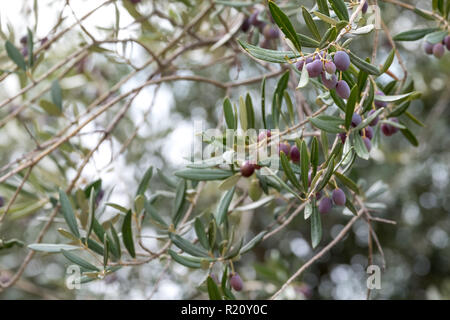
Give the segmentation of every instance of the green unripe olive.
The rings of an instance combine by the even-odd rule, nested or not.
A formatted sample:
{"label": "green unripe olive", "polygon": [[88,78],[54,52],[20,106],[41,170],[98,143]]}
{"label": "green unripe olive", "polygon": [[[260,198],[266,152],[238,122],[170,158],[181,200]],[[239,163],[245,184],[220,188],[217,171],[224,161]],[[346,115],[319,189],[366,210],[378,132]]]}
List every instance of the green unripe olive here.
{"label": "green unripe olive", "polygon": [[251,180],[248,192],[250,198],[254,201],[256,201],[260,199],[262,195],[263,191],[260,185],[259,180],[255,178]]}

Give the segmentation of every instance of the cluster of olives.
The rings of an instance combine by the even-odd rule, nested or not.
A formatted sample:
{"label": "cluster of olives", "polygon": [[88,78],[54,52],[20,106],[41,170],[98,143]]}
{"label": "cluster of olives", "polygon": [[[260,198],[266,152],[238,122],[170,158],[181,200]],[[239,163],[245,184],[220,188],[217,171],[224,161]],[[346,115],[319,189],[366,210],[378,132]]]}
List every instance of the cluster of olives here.
{"label": "cluster of olives", "polygon": [[[342,189],[338,188],[337,188],[333,190],[331,198],[326,196],[321,199],[318,208],[320,213],[323,214],[329,213],[333,206],[333,204],[339,206],[344,206],[346,202],[346,198],[345,194]],[[315,196],[320,199],[321,194]]]}
{"label": "cluster of olives", "polygon": [[302,71],[305,65],[310,77],[314,78],[320,76],[325,87],[331,90],[335,90],[339,97],[346,99],[350,96],[350,88],[345,80],[339,80],[335,73],[338,71],[344,71],[348,69],[350,65],[350,59],[348,54],[344,51],[338,51],[334,54],[333,59],[327,57],[327,55],[323,50],[319,53],[314,53],[311,57],[301,58],[296,62],[296,66],[299,71]]}
{"label": "cluster of olives", "polygon": [[[261,47],[266,48],[271,48],[271,41],[279,38],[280,34],[278,27],[272,25],[261,20],[260,19],[260,11],[256,8],[249,17],[248,15],[244,20],[241,26],[241,30],[245,33],[249,32],[252,28],[255,29],[264,36],[264,38],[261,44]],[[268,14],[269,18],[273,22],[272,18],[270,14]]]}
{"label": "cluster of olives", "polygon": [[424,42],[424,49],[426,53],[427,54],[431,55],[432,53],[436,58],[441,59],[445,52],[445,47],[449,52],[450,50],[450,35],[447,35],[441,42],[434,44],[431,43],[427,41]]}

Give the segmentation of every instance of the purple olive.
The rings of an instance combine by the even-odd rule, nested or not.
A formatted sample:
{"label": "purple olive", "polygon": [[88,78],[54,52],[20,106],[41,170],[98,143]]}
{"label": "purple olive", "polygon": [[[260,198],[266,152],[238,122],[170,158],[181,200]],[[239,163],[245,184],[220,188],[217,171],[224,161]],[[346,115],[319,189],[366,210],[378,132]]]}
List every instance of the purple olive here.
{"label": "purple olive", "polygon": [[240,276],[236,273],[235,272],[232,276],[231,274],[230,283],[231,287],[236,291],[241,291],[243,288],[243,282]]}
{"label": "purple olive", "polygon": [[444,40],[445,45],[448,51],[449,50],[450,52],[450,35],[449,35],[445,37]]}
{"label": "purple olive", "polygon": [[325,73],[322,73],[321,76],[322,82],[325,86],[326,87],[331,90],[331,89],[335,89],[337,84],[337,79],[336,75],[332,74],[330,79],[327,79]]}
{"label": "purple olive", "polygon": [[290,150],[290,151],[289,155],[291,160],[294,162],[299,162],[300,160],[300,152],[297,147],[298,146],[293,146]]}
{"label": "purple olive", "polygon": [[431,42],[425,41],[424,44],[424,49],[425,53],[430,55],[433,54],[433,44],[429,43]]}
{"label": "purple olive", "polygon": [[368,9],[368,4],[367,0],[363,0],[364,2],[363,7],[362,5],[362,10],[361,10],[364,15],[367,11]]}
{"label": "purple olive", "polygon": [[306,65],[306,66],[309,76],[313,78],[319,76],[321,73],[323,68],[322,67],[322,62],[319,60],[314,60],[314,61]]}
{"label": "purple olive", "polygon": [[[386,136],[390,136],[398,132],[399,129],[396,127],[392,125],[385,123],[384,122],[381,126],[381,130],[384,135]],[[398,119],[396,118],[390,118],[391,121],[394,122],[398,123]]]}
{"label": "purple olive", "polygon": [[334,62],[336,66],[337,69],[341,71],[344,71],[348,69],[350,65],[350,59],[348,55],[345,51],[337,51],[334,56]]}
{"label": "purple olive", "polygon": [[279,146],[279,153],[280,155],[282,151],[286,156],[289,156],[291,147],[288,143],[280,143]]}
{"label": "purple olive", "polygon": [[0,197],[0,208],[3,207],[5,202],[3,197],[1,195]]}
{"label": "purple olive", "polygon": [[240,169],[241,175],[245,177],[249,177],[254,173],[255,169],[254,165],[248,161],[244,161],[241,166]]}
{"label": "purple olive", "polygon": [[371,141],[366,137],[364,137],[363,140],[366,147],[369,152],[370,152],[372,146],[371,145]]}
{"label": "purple olive", "polygon": [[344,145],[345,142],[347,137],[345,132],[341,133],[339,133],[338,136],[341,140]]}
{"label": "purple olive", "polygon": [[364,136],[368,138],[370,141],[373,137],[373,129],[369,126],[365,128],[360,131],[360,135]]}
{"label": "purple olive", "polygon": [[302,71],[305,63],[305,60],[302,58],[298,60],[295,65],[298,70],[301,71]]}
{"label": "purple olive", "polygon": [[388,124],[384,123],[381,124],[381,129],[382,133],[386,136],[391,136],[392,134],[390,129],[392,126]]}
{"label": "purple olive", "polygon": [[249,19],[249,17],[246,17],[243,22],[241,26],[241,31],[243,31],[245,33],[249,30],[251,25]]}
{"label": "purple olive", "polygon": [[28,38],[25,34],[25,36],[23,36],[20,38],[20,42],[23,46],[27,45]]}
{"label": "purple olive", "polygon": [[256,26],[259,22],[258,18],[259,12],[259,10],[254,10],[256,11],[252,13],[249,18],[249,24],[252,25]]}
{"label": "purple olive", "polygon": [[433,55],[437,58],[439,59],[444,55],[445,51],[444,47],[442,43],[438,43],[433,46]]}
{"label": "purple olive", "polygon": [[263,32],[264,36],[268,39],[275,39],[279,37],[279,30],[276,28],[269,25],[266,25]]}
{"label": "purple olive", "polygon": [[350,88],[345,80],[339,80],[336,86],[336,91],[339,97],[340,97],[343,99],[348,99],[350,95]]}
{"label": "purple olive", "polygon": [[136,4],[141,2],[141,0],[129,0],[132,4]]}
{"label": "purple olive", "polygon": [[334,74],[336,71],[336,65],[331,61],[327,61],[325,64],[324,69],[325,67],[326,72],[330,74]]}
{"label": "purple olive", "polygon": [[321,214],[325,214],[329,213],[332,207],[332,201],[329,197],[325,197],[321,199],[319,205],[319,211]]}
{"label": "purple olive", "polygon": [[97,207],[102,199],[103,199],[104,195],[104,190],[102,189],[100,189],[97,194],[95,199],[96,205]]}
{"label": "purple olive", "polygon": [[[395,126],[392,126],[391,124],[392,129],[391,127],[391,130],[393,133],[394,134],[398,132],[399,130],[399,128]],[[396,118],[390,118],[390,121],[397,123],[399,123],[399,120]]]}
{"label": "purple olive", "polygon": [[320,191],[315,194],[316,200],[320,200],[320,199],[322,196],[322,191]]}
{"label": "purple olive", "polygon": [[352,125],[354,127],[358,126],[362,121],[362,119],[360,115],[356,113],[355,112],[352,116],[351,126]]}
{"label": "purple olive", "polygon": [[21,50],[22,55],[25,57],[29,56],[28,55],[28,47],[23,47]]}
{"label": "purple olive", "polygon": [[344,206],[346,201],[346,197],[345,194],[342,189],[336,188],[338,189],[333,190],[332,194],[332,198],[334,203],[339,206]]}
{"label": "purple olive", "polygon": [[[372,126],[376,126],[379,121],[379,117],[377,115],[371,122],[369,125]],[[374,110],[370,110],[368,114],[368,118],[369,117],[376,111]]]}
{"label": "purple olive", "polygon": [[[376,99],[375,98],[374,103],[377,108],[383,108],[387,106],[387,102],[381,101]],[[380,91],[377,91],[376,94],[380,96],[385,96],[384,92]]]}

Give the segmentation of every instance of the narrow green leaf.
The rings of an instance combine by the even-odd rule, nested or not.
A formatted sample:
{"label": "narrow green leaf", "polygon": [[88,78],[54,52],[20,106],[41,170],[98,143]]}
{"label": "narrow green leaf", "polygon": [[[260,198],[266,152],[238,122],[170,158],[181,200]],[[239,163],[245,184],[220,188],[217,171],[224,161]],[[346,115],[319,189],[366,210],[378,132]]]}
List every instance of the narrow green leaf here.
{"label": "narrow green leaf", "polygon": [[448,34],[448,31],[446,30],[442,30],[434,32],[433,32],[426,35],[424,40],[432,44],[436,44],[441,42]]}
{"label": "narrow green leaf", "polygon": [[148,189],[148,186],[153,173],[153,168],[151,165],[144,174],[144,175],[139,184],[136,194],[136,196],[140,195],[144,195],[146,190]]}
{"label": "narrow green leaf", "polygon": [[347,101],[345,116],[345,128],[348,130],[350,127],[352,121],[352,117],[355,109],[356,102],[358,98],[359,94],[359,89],[357,85],[354,85],[352,89],[351,90],[350,95]]}
{"label": "narrow green leaf", "polygon": [[317,3],[319,11],[323,14],[327,16],[329,16],[330,15],[327,2],[326,0],[317,0]]}
{"label": "narrow green leaf", "polygon": [[385,61],[382,68],[381,67],[380,73],[382,74],[386,72],[388,70],[392,63],[394,59],[395,55],[395,49],[392,49]]}
{"label": "narrow green leaf", "polygon": [[223,105],[224,114],[226,123],[228,128],[233,130],[236,129],[234,126],[235,121],[234,116],[232,105],[228,97],[227,96],[224,100]]}
{"label": "narrow green leaf", "polygon": [[302,70],[299,82],[297,86],[297,89],[300,89],[304,87],[308,84],[309,80],[309,74],[306,67],[305,66]]}
{"label": "narrow green leaf", "polygon": [[216,216],[215,217],[218,225],[220,225],[225,222],[225,220],[227,216],[229,206],[233,197],[235,191],[235,187],[233,187],[233,188],[226,192],[222,197],[220,201],[216,212]]}
{"label": "narrow green leaf", "polygon": [[46,112],[50,115],[53,116],[61,116],[62,114],[61,109],[53,103],[47,100],[43,99],[39,101],[39,106]]}
{"label": "narrow green leaf", "polygon": [[335,155],[331,155],[328,162],[327,168],[323,176],[316,189],[316,192],[318,192],[322,190],[327,184],[333,174],[334,170],[334,163]]}
{"label": "narrow green leaf", "polygon": [[27,40],[28,58],[28,65],[32,68],[34,64],[34,43],[32,31],[28,28],[27,29]]}
{"label": "narrow green leaf", "polygon": [[201,263],[199,262],[190,260],[183,256],[178,254],[172,250],[170,249],[169,248],[168,252],[172,259],[181,264],[187,267],[196,269],[201,268]]}
{"label": "narrow green leaf", "polygon": [[103,265],[105,269],[108,263],[109,255],[109,244],[108,237],[105,237],[104,242],[103,260]]}
{"label": "narrow green leaf", "polygon": [[5,48],[8,55],[11,60],[21,69],[25,71],[27,67],[25,60],[20,51],[8,40],[7,40],[5,44]]}
{"label": "narrow green leaf", "polygon": [[345,130],[341,127],[344,123],[345,122],[341,119],[336,117],[324,115],[319,115],[319,116],[312,118],[310,118],[310,122],[316,127],[327,132],[332,133],[338,133],[345,132]]}
{"label": "narrow green leaf", "polygon": [[440,29],[436,28],[421,28],[423,29],[418,29],[410,30],[400,33],[393,37],[394,42],[395,41],[415,41],[420,39],[426,36],[426,35],[436,31]]}
{"label": "narrow green leaf", "polygon": [[335,103],[341,110],[345,112],[346,108],[346,104],[344,100],[338,96],[335,90],[331,90],[329,91],[330,95]]}
{"label": "narrow green leaf", "polygon": [[70,261],[78,265],[87,270],[92,271],[100,271],[97,267],[83,259],[72,253],[63,249],[61,249],[61,253]]}
{"label": "narrow green leaf", "polygon": [[255,128],[255,117],[253,105],[251,97],[249,93],[247,93],[245,101],[246,110],[247,118],[247,128]]}
{"label": "narrow green leaf", "polygon": [[209,250],[209,243],[208,238],[206,234],[204,225],[198,217],[196,217],[194,224],[194,228],[198,239],[200,244],[207,250]]}
{"label": "narrow green leaf", "polygon": [[349,21],[349,16],[346,4],[345,3],[343,0],[328,0],[332,8],[335,12],[338,17],[342,20]]}
{"label": "narrow green leaf", "polygon": [[384,108],[379,108],[381,109],[377,109],[373,114],[362,121],[358,126],[353,129],[356,133],[357,132],[362,129],[366,127],[378,116],[384,111]]}
{"label": "narrow green leaf", "polygon": [[356,154],[360,157],[366,160],[369,159],[369,152],[363,140],[362,136],[361,136],[357,133],[351,135],[353,138],[353,143],[355,150]]}
{"label": "narrow green leaf", "polygon": [[262,231],[253,238],[241,248],[239,254],[242,255],[248,252],[254,248],[263,238],[267,233],[267,231]]}
{"label": "narrow green leaf", "polygon": [[173,233],[170,233],[169,236],[175,246],[176,246],[185,252],[194,256],[199,257],[208,257],[208,253],[204,248],[197,246],[193,244],[187,240]]}
{"label": "narrow green leaf", "polygon": [[181,179],[177,186],[175,200],[173,210],[173,221],[175,226],[178,224],[180,216],[180,212],[182,212],[182,206],[185,200],[185,196],[187,187],[186,181],[183,179]]}
{"label": "narrow green leaf", "polygon": [[300,57],[300,55],[295,53],[291,51],[280,51],[261,48],[242,41],[238,40],[239,43],[246,52],[255,58],[261,60],[276,63],[285,63],[293,59]]}
{"label": "narrow green leaf", "polygon": [[175,171],[175,175],[181,178],[189,180],[198,181],[222,180],[224,180],[234,174],[231,170],[213,169],[184,169],[176,172]]}
{"label": "narrow green leaf", "polygon": [[314,177],[316,175],[318,163],[319,163],[319,145],[317,137],[314,136],[312,140],[311,147],[311,159],[312,173],[312,177]]}
{"label": "narrow green leaf", "polygon": [[363,113],[371,109],[372,106],[374,101],[375,92],[373,84],[369,80],[369,93],[365,100],[364,99],[363,108]]}
{"label": "narrow green leaf", "polygon": [[357,194],[358,194],[361,192],[355,182],[346,176],[336,171],[335,173],[335,177],[342,183]]}
{"label": "narrow green leaf", "polygon": [[52,82],[51,89],[51,94],[52,102],[60,109],[58,110],[62,110],[62,92],[61,88],[57,79],[56,79]]}
{"label": "narrow green leaf", "polygon": [[95,215],[95,193],[93,192],[90,193],[89,206],[89,211],[87,229],[86,238],[88,239],[92,231],[94,223]]}
{"label": "narrow green leaf", "polygon": [[315,248],[320,243],[322,236],[322,227],[320,214],[317,207],[314,204],[311,217],[311,239],[312,247]]}
{"label": "narrow green leaf", "polygon": [[402,103],[394,108],[387,116],[387,118],[393,117],[397,117],[404,113],[408,108],[410,105],[410,101],[406,101]]}
{"label": "narrow green leaf", "polygon": [[151,219],[158,225],[164,228],[167,227],[167,224],[159,214],[157,210],[148,202],[150,201],[145,201],[144,205],[145,211],[148,215],[149,214]]}
{"label": "narrow green leaf", "polygon": [[111,247],[113,255],[118,259],[120,259],[121,255],[121,249],[120,240],[116,230],[112,224],[111,224],[110,228],[113,242],[111,243],[113,244]]}
{"label": "narrow green leaf", "polygon": [[281,152],[280,155],[281,164],[284,172],[289,181],[298,189],[300,189],[301,188],[296,176],[295,175],[290,165],[289,160],[285,154],[283,153],[285,152]]}
{"label": "narrow green leaf", "polygon": [[269,9],[272,17],[281,30],[285,35],[293,44],[298,51],[301,52],[301,45],[296,33],[287,15],[281,11],[281,10],[273,1],[269,1]]}
{"label": "narrow green leaf", "polygon": [[136,254],[135,255],[135,250],[132,232],[132,214],[131,210],[129,210],[126,215],[123,222],[122,227],[122,234],[123,242],[127,250],[131,256],[131,257],[135,258]]}
{"label": "narrow green leaf", "polygon": [[315,15],[323,21],[328,24],[333,25],[331,26],[336,26],[338,23],[339,22],[332,18],[327,15],[323,14],[320,12],[314,11],[313,14]]}
{"label": "narrow green leaf", "polygon": [[308,189],[308,180],[309,160],[308,149],[305,140],[303,140],[301,144],[300,156],[301,166],[301,177],[304,189],[306,192]]}
{"label": "narrow green leaf", "polygon": [[318,41],[307,36],[299,33],[297,33],[297,37],[298,37],[302,47],[314,48],[318,48],[319,46],[319,41]]}
{"label": "narrow green leaf", "polygon": [[418,140],[417,139],[413,133],[407,128],[403,129],[400,129],[401,132],[413,146],[417,147],[419,144]]}
{"label": "narrow green leaf", "polygon": [[321,41],[321,37],[317,27],[311,15],[308,11],[303,5],[302,7],[302,14],[306,24],[310,31],[316,39],[316,40]]}
{"label": "narrow green leaf", "polygon": [[211,276],[208,276],[207,281],[207,287],[210,300],[222,300],[222,297],[218,287],[214,280],[213,280]]}
{"label": "narrow green leaf", "polygon": [[65,192],[61,190],[59,190],[59,197],[61,206],[61,210],[65,220],[72,234],[78,238],[80,237],[76,218],[71,204]]}
{"label": "narrow green leaf", "polygon": [[284,100],[285,100],[288,111],[290,121],[292,122],[290,123],[294,123],[295,119],[294,109],[292,101],[289,94],[287,90],[284,90]]}
{"label": "narrow green leaf", "polygon": [[248,128],[248,119],[246,106],[244,98],[241,95],[239,98],[239,115],[240,123],[242,130],[246,131]]}
{"label": "narrow green leaf", "polygon": [[79,246],[70,245],[66,244],[58,244],[38,243],[34,243],[36,244],[32,244],[28,245],[28,248],[34,251],[46,252],[51,253],[59,253],[63,249],[67,251],[81,249]]}
{"label": "narrow green leaf", "polygon": [[349,56],[352,63],[361,70],[363,70],[370,74],[378,76],[379,74],[380,76],[380,71],[373,65],[355,55],[353,52],[349,51],[348,52]]}

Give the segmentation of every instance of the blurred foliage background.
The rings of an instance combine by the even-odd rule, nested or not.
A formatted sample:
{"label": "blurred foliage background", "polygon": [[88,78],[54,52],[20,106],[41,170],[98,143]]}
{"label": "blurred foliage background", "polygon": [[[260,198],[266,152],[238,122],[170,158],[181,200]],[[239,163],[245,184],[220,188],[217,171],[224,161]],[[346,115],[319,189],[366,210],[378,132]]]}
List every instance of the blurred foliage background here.
{"label": "blurred foliage background", "polygon": [[[378,208],[376,216],[395,220],[397,224],[373,224],[385,254],[386,268],[382,273],[382,288],[371,293],[373,299],[450,299],[450,149],[450,53],[439,60],[423,53],[421,41],[396,43],[417,89],[422,92],[422,100],[414,102],[409,111],[425,124],[413,127],[420,144],[416,149],[401,135],[383,139],[381,147],[372,151],[370,161],[359,161],[351,173],[364,189],[374,188],[381,192],[376,201]],[[179,81],[145,88],[134,101],[129,111],[83,172],[80,188],[101,177],[105,194],[103,202],[111,201],[125,205],[129,204],[142,174],[150,164],[168,174],[182,167],[192,139],[193,120],[204,120],[211,129],[222,122],[221,104],[226,93],[234,100],[248,91],[259,105],[260,82],[227,91],[210,84],[201,82]],[[67,262],[62,256],[38,254],[33,259],[16,285],[0,293],[0,299],[47,298],[78,299],[82,298],[165,299],[206,298],[204,288],[198,288],[205,275],[203,270],[193,271],[174,263],[166,270],[166,260],[156,260],[144,265],[124,268],[102,280],[83,285],[81,290],[67,290],[64,284]],[[36,147],[27,130],[44,141],[60,130],[80,110],[149,58],[149,53],[135,44],[125,47],[106,44],[94,47],[61,81],[68,118],[49,117],[34,103],[17,117],[0,128],[0,167]],[[25,244],[33,243],[52,207],[50,198],[73,177],[86,149],[92,147],[123,104],[118,104],[93,122],[72,140],[68,149],[55,151],[51,158],[33,170],[33,177],[24,189],[30,193],[17,200],[20,207],[0,224],[0,239],[17,238]],[[365,299],[368,225],[360,220],[345,239],[315,264],[280,297],[287,299]],[[262,243],[235,265],[245,282],[245,288],[238,298],[266,298],[284,283],[313,253],[309,240],[309,226],[300,214],[283,232]],[[178,27],[155,14],[148,19],[149,27],[136,22],[124,5],[129,0],[115,1],[120,16],[121,38],[135,37],[156,52],[202,9],[206,1],[142,1],[135,6],[144,17],[156,8],[177,22]],[[165,72],[206,77],[220,82],[237,81],[261,75],[263,67],[244,55],[234,43],[212,51],[204,46],[177,57]],[[17,1],[0,4],[2,36],[20,47],[19,39],[39,20],[34,39],[51,38],[55,33],[51,31],[61,12],[63,17],[56,29],[75,23],[74,16],[63,0],[53,1]],[[36,72],[40,75],[88,42],[90,37],[77,25],[51,46]],[[393,35],[405,30],[433,25],[413,12],[378,0],[384,21]],[[242,234],[254,235],[274,220],[281,207],[274,205],[231,218]],[[107,38],[117,22],[113,4],[106,6],[83,22],[83,27],[100,39]],[[20,265],[29,249],[15,246],[0,250],[0,280],[5,282]],[[336,209],[323,219],[324,233],[323,245],[329,242],[342,228],[349,218]],[[195,31],[205,38],[223,35],[222,22],[211,13]],[[209,210],[220,195],[212,182],[202,193],[197,211]],[[11,75],[0,85],[0,100],[7,98],[21,87],[19,76]],[[374,34],[352,42],[352,48],[362,56],[371,54]],[[79,17],[103,1],[69,1]],[[20,181],[19,175],[0,185],[0,194],[9,200]],[[44,242],[64,242],[56,229],[64,223],[59,215]],[[150,66],[120,88],[121,93],[144,80],[152,70]],[[382,62],[392,48],[386,38],[380,33],[378,62]],[[1,120],[29,98],[25,95],[0,110]],[[151,247],[157,248],[154,229],[148,224],[143,233],[151,236],[142,240]],[[162,215],[170,215],[172,203],[161,198],[155,204]],[[155,173],[150,185],[153,192],[167,188]],[[292,15],[298,31],[306,30],[299,11]],[[429,10],[432,1],[409,1]],[[312,8],[312,1],[290,1],[289,5],[304,5]],[[0,63],[6,66],[8,61],[2,45]],[[400,76],[401,72],[396,59],[391,70]],[[268,92],[272,91],[277,79],[268,79]],[[381,264],[380,253],[375,249],[374,263]],[[314,90],[304,94],[314,104]],[[45,204],[32,210],[28,209],[43,199]],[[135,138],[121,151],[121,146],[135,134]],[[236,37],[245,39],[247,35],[238,33]]]}

